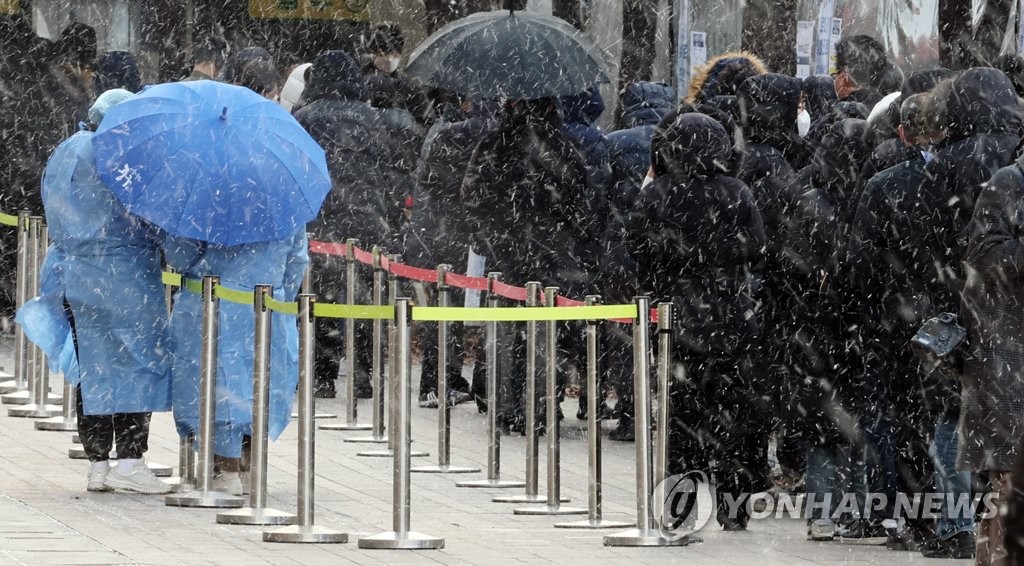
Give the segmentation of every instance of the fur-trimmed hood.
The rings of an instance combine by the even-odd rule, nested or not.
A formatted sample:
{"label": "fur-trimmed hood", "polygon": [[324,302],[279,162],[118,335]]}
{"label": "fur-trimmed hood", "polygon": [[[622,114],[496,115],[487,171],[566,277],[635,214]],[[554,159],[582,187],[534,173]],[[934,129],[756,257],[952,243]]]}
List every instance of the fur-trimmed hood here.
{"label": "fur-trimmed hood", "polygon": [[767,67],[759,57],[747,51],[735,51],[716,56],[696,70],[691,80],[685,101],[692,103],[699,103],[709,98],[720,95],[735,95],[738,88],[742,82],[751,76],[768,73]]}

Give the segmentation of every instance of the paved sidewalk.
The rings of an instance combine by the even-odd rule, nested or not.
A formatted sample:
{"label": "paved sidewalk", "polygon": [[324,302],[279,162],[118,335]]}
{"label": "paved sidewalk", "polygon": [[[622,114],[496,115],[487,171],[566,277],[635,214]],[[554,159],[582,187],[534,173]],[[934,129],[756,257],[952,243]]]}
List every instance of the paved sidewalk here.
{"label": "paved sidewalk", "polygon": [[[436,551],[375,551],[358,549],[354,539],[391,528],[391,459],[356,457],[367,446],[341,442],[350,433],[318,431],[316,450],[316,524],[350,532],[349,544],[303,545],[262,543],[262,527],[217,525],[214,510],[165,507],[162,497],[85,492],[86,461],[67,459],[70,433],[36,431],[30,419],[8,418],[5,406],[0,413],[0,439],[5,457],[0,462],[0,564],[242,564],[246,566],[305,564],[439,564],[502,566],[552,563],[560,566],[610,564],[748,565],[935,564],[916,553],[886,551],[883,547],[855,547],[806,541],[802,521],[773,519],[754,521],[747,532],[728,533],[709,527],[701,534],[706,541],[683,548],[632,549],[603,547],[602,532],[552,529],[558,518],[513,516],[513,505],[492,503],[490,498],[507,490],[455,488],[454,480],[480,477],[484,474],[458,475],[412,474],[412,529],[446,538],[446,548]],[[604,513],[608,517],[631,519],[634,512],[634,445],[605,441]],[[586,437],[575,417],[575,401],[567,401],[562,429],[562,493],[579,506],[586,506]],[[270,449],[269,506],[294,512],[296,501],[296,428],[293,424]],[[452,409],[452,464],[486,466],[485,417],[470,403]],[[176,465],[178,443],[169,414],[157,414],[153,418],[150,461]],[[436,459],[436,411],[413,407],[414,446],[432,453],[431,457],[414,459],[413,465]],[[524,437],[503,437],[503,478],[523,478]],[[0,336],[0,365],[11,369],[12,339]],[[341,400],[318,400],[319,411],[338,413]],[[541,490],[545,478],[542,449]],[[942,562],[946,564],[967,564],[971,561]]]}

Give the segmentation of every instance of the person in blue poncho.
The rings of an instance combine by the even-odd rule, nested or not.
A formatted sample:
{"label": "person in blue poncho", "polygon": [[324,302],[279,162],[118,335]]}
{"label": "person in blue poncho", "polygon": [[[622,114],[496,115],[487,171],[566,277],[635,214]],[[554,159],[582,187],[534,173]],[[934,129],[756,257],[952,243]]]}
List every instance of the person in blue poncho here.
{"label": "person in blue poncho", "polygon": [[[40,345],[72,384],[78,385],[78,433],[91,463],[87,487],[88,491],[108,491],[115,489],[153,494],[170,492],[170,486],[153,476],[143,459],[148,440],[150,412],[170,410],[170,365],[166,347],[166,305],[163,297],[159,230],[139,218],[131,216],[97,176],[92,142],[93,132],[109,107],[134,95],[126,90],[116,89],[103,93],[87,112],[90,124],[57,147],[46,165],[42,183],[42,196],[52,245],[48,251],[43,273],[42,294],[25,305],[17,317],[29,338]],[[111,469],[107,459],[116,438],[118,464]]]}
{"label": "person in blue poncho", "polygon": [[[242,460],[243,439],[252,433],[252,398],[254,315],[252,306],[221,301],[219,305],[219,334],[217,364],[214,439],[215,469],[214,490],[239,495],[245,493],[239,473],[248,467]],[[189,279],[200,279],[207,274],[219,276],[221,285],[228,288],[251,291],[258,284],[272,285],[275,299],[295,301],[308,261],[305,226],[301,226],[286,240],[227,246],[168,235],[164,243],[165,260],[168,266]],[[202,297],[194,293],[182,292],[175,297],[170,326],[173,356],[173,397],[174,415],[179,434],[198,433]],[[297,329],[294,317],[273,313],[271,327],[272,341],[270,379],[269,437],[276,439],[289,422],[298,376],[298,344]]]}

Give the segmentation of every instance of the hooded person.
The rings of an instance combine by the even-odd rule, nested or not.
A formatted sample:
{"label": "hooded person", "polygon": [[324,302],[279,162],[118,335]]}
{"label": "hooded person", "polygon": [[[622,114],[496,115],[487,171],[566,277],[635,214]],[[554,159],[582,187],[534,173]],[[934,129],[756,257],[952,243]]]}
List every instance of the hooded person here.
{"label": "hooded person", "polygon": [[99,57],[96,64],[96,70],[93,77],[95,91],[101,93],[111,89],[118,88],[127,90],[131,92],[139,92],[142,88],[141,75],[134,56],[128,51],[108,51]]}
{"label": "hooded person", "polygon": [[830,76],[815,76],[804,77],[802,86],[803,106],[810,116],[812,123],[815,118],[829,114],[838,101],[833,80]]}
{"label": "hooded person", "polygon": [[588,184],[596,199],[603,200],[611,174],[610,157],[606,134],[595,124],[605,110],[605,104],[598,88],[595,86],[582,93],[560,97],[558,103],[562,116],[563,132],[578,145],[586,160],[588,173]]}
{"label": "hooded person", "polygon": [[[934,303],[946,292],[941,278],[935,276],[935,257],[928,236],[933,220],[921,212],[919,194],[927,180],[925,170],[933,144],[944,137],[940,114],[931,100],[936,93],[921,93],[911,96],[902,104],[899,131],[902,142],[915,153],[911,159],[878,173],[866,183],[860,195],[849,244],[850,268],[862,314],[861,341],[865,359],[864,382],[877,384],[865,397],[878,420],[891,423],[893,441],[882,441],[882,446],[892,446],[883,469],[898,469],[897,485],[889,485],[888,496],[894,496],[897,489],[908,493],[919,492],[931,475],[935,475],[935,491],[944,492],[954,498],[970,490],[970,482],[955,471],[955,422],[942,413],[941,406],[958,395],[949,380],[924,372],[909,348],[891,348],[892,343],[908,343],[923,322],[935,314]],[[934,527],[910,520],[899,538],[919,545],[931,557],[963,557],[974,549],[973,520],[944,508]],[[933,438],[933,456],[929,456],[928,438]],[[885,509],[879,516],[888,517],[893,509]]]}
{"label": "hooded person", "polygon": [[694,104],[698,104],[716,96],[731,96],[736,95],[739,87],[745,80],[753,76],[764,74],[768,72],[767,67],[759,57],[746,51],[739,51],[727,53],[714,57],[694,72],[685,101]]}
{"label": "hooded person", "polygon": [[233,84],[239,84],[240,79],[243,70],[246,66],[255,61],[264,61],[274,64],[274,59],[272,55],[269,51],[261,47],[254,46],[244,48],[238,51],[230,52],[223,66],[219,71],[218,80]]}
{"label": "hooded person", "polygon": [[[1024,326],[1020,272],[1021,199],[1024,193],[1020,158],[1013,162],[1014,148],[1020,144],[1021,110],[1013,82],[997,69],[977,68],[964,72],[954,81],[947,107],[949,126],[948,142],[928,165],[927,171],[936,174],[936,182],[928,184],[929,203],[939,218],[967,231],[969,237],[965,254],[959,247],[944,256],[946,270],[954,272],[954,283],[963,282],[960,311],[969,333],[969,350],[960,379],[959,448],[957,459],[959,469],[981,474],[988,482],[987,490],[994,494],[998,506],[1007,500],[1022,434],[1021,355],[1024,350],[1020,329]],[[1003,531],[1010,527],[1003,515],[983,517],[978,532],[978,556],[998,560],[1003,554]],[[954,234],[943,234],[945,242],[954,242]],[[936,200],[944,196],[956,202]],[[988,180],[994,168],[1000,169]]]}
{"label": "hooded person", "polygon": [[401,28],[395,23],[383,23],[374,27],[364,41],[363,47],[366,59],[362,69],[363,78],[369,82],[375,77],[380,79],[380,87],[391,101],[391,106],[408,111],[420,124],[424,124],[430,116],[430,104],[426,92],[414,85],[399,68],[403,55],[406,41]]}
{"label": "hooded person", "polygon": [[[462,186],[462,203],[472,235],[473,248],[487,259],[488,270],[500,271],[504,282],[522,287],[530,280],[558,286],[562,295],[581,296],[592,293],[600,231],[603,221],[595,213],[595,204],[586,183],[586,163],[576,144],[564,134],[554,98],[532,100],[510,100],[505,103],[497,130],[483,139],[475,149]],[[526,349],[523,337],[517,332],[511,343],[512,369],[503,383],[505,407],[499,408],[501,418],[508,430],[523,430]]]}
{"label": "hooded person", "polygon": [[[860,360],[854,347],[856,336],[850,329],[856,327],[850,313],[854,311],[847,275],[847,246],[850,212],[861,165],[873,147],[872,133],[864,120],[847,119],[835,123],[824,136],[811,162],[797,175],[800,193],[790,212],[782,260],[790,281],[789,320],[784,334],[791,340],[789,363],[793,388],[787,391],[790,409],[783,413],[787,444],[804,447],[807,459],[806,486],[808,501],[824,501],[827,494],[836,493],[853,478],[848,449],[859,442],[847,419],[857,411]],[[813,507],[814,512],[809,518],[809,536],[816,540],[830,540],[835,534],[835,522],[839,501],[832,500],[830,508]]]}
{"label": "hooded person", "polygon": [[[414,124],[397,125],[390,116],[368,104],[366,85],[357,63],[345,51],[333,50],[318,54],[307,73],[307,84],[302,96],[305,103],[293,116],[325,150],[333,187],[327,196],[317,219],[308,226],[312,239],[328,242],[343,242],[348,238],[355,238],[364,249],[376,245],[388,250],[401,250],[400,234],[405,222],[403,200],[414,183],[419,137]],[[343,348],[339,326],[335,320],[318,320],[316,368],[319,394],[329,396],[333,394]],[[313,257],[312,284],[321,300],[344,303],[345,292],[344,281],[345,261],[340,257],[318,254]],[[370,378],[372,325],[367,320],[355,323],[356,349],[356,387],[359,398],[368,398],[371,394]],[[369,304],[370,290],[358,284],[355,291],[358,302]]]}
{"label": "hooded person", "polygon": [[[90,463],[87,491],[110,491],[116,489],[151,494],[168,493],[171,487],[154,477],[143,459],[148,446],[150,412],[171,409],[171,381],[159,230],[132,215],[97,176],[91,130],[81,130],[58,146],[48,162],[43,176],[42,193],[51,246],[48,250],[41,278],[42,295],[24,305],[17,315],[27,337],[44,347],[49,359],[77,390],[79,436]],[[110,107],[134,95],[117,88],[103,93],[88,110],[89,122],[98,125]],[[116,444],[118,464],[110,467],[108,456]],[[117,294],[110,294],[111,283],[116,282]]]}
{"label": "hooded person", "polygon": [[884,94],[881,90],[886,83],[895,84],[893,66],[889,63],[884,46],[876,39],[867,35],[856,35],[842,38],[836,47],[836,68],[838,72],[835,76],[836,91],[840,100],[848,100],[862,103],[871,108],[880,101]]}
{"label": "hooded person", "polygon": [[296,109],[305,87],[307,70],[311,67],[312,63],[302,63],[294,68],[289,74],[284,85],[281,89],[279,102],[287,111],[291,112]]}
{"label": "hooded person", "polygon": [[750,400],[759,394],[750,389],[746,349],[760,333],[750,286],[751,274],[760,269],[765,238],[764,228],[750,189],[740,181],[724,174],[733,147],[723,126],[708,116],[691,112],[660,123],[650,146],[655,180],[642,190],[628,222],[626,241],[638,264],[639,286],[657,302],[671,302],[674,306],[673,357],[684,367],[687,379],[676,381],[671,391],[667,475],[698,471],[716,475],[718,520],[728,530],[744,529],[749,518],[741,505],[726,505],[726,497],[760,491],[766,487],[766,463],[759,459],[756,443],[767,425]]}

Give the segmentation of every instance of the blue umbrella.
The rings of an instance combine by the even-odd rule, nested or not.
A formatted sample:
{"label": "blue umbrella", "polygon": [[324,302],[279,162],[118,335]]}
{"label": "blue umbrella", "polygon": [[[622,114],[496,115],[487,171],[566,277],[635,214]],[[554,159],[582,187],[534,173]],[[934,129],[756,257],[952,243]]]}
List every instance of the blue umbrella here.
{"label": "blue umbrella", "polygon": [[211,81],[160,84],[145,89],[142,93],[110,108],[93,138],[98,174],[130,211],[174,235],[227,245],[276,240],[290,235],[316,217],[331,186],[324,151],[292,117],[277,104],[245,88]]}

